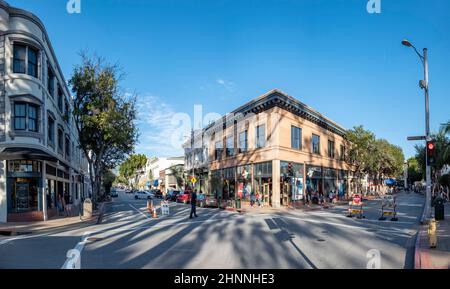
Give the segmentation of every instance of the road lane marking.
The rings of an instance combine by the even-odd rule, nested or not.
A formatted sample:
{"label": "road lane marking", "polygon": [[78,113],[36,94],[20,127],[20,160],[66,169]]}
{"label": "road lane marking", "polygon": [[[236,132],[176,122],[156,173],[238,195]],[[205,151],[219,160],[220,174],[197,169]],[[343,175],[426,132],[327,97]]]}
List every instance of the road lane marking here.
{"label": "road lane marking", "polygon": [[145,214],[141,212],[143,211],[141,211],[131,204],[128,205],[130,206],[135,210],[141,214],[147,219],[151,219]]}

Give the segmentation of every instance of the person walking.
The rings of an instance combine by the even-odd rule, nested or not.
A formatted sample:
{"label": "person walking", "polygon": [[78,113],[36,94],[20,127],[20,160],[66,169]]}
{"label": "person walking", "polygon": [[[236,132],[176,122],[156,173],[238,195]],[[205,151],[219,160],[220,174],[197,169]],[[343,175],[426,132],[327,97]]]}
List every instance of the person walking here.
{"label": "person walking", "polygon": [[256,202],[256,197],[254,193],[252,192],[250,196],[250,201],[251,207],[255,207],[254,206]]}
{"label": "person walking", "polygon": [[190,200],[191,202],[191,206],[190,219],[194,218],[193,217],[193,214],[196,218],[198,217],[196,213],[196,209],[197,195],[196,190],[195,190],[193,191],[192,191]]}
{"label": "person walking", "polygon": [[64,210],[63,208],[61,195],[58,194],[57,204],[57,208],[58,216],[62,216],[61,215]]}

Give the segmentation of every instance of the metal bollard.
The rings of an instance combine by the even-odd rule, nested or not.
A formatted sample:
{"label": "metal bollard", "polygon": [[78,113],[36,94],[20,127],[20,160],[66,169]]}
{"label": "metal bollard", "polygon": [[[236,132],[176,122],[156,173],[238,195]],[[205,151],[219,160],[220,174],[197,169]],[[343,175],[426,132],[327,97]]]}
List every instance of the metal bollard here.
{"label": "metal bollard", "polygon": [[430,222],[428,231],[429,239],[430,248],[436,248],[437,246],[436,226],[436,220],[434,219],[433,218]]}

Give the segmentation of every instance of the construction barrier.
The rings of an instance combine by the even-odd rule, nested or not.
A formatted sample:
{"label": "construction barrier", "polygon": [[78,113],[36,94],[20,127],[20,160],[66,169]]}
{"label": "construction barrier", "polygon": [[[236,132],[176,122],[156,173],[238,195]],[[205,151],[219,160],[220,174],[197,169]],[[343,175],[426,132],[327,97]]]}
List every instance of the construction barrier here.
{"label": "construction barrier", "polygon": [[397,206],[395,197],[392,195],[387,195],[382,197],[381,215],[379,219],[381,221],[387,220],[386,216],[392,216],[391,221],[398,221],[396,208]]}
{"label": "construction barrier", "polygon": [[161,204],[161,214],[164,215],[169,215],[170,213],[169,205],[167,201],[162,201]]}
{"label": "construction barrier", "polygon": [[358,194],[354,194],[352,197],[352,201],[349,202],[348,214],[347,217],[352,217],[356,216],[358,218],[365,218],[364,213],[363,207],[363,203],[360,195]]}

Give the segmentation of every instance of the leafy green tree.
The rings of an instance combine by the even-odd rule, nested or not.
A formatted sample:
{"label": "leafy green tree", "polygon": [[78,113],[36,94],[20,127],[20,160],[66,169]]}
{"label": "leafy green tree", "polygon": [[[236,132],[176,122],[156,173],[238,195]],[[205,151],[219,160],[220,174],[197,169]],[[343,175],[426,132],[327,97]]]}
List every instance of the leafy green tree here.
{"label": "leafy green tree", "polygon": [[416,182],[423,180],[423,174],[419,164],[416,158],[414,157],[407,159],[408,171],[408,183],[413,184]]}
{"label": "leafy green tree", "polygon": [[120,76],[118,67],[107,63],[100,57],[89,57],[82,52],[82,64],[75,67],[69,83],[74,95],[74,109],[73,114],[80,141],[80,145],[86,156],[89,164],[93,196],[94,202],[101,196],[102,172],[107,169],[112,169],[125,159],[127,155],[133,152],[138,135],[135,123],[136,116],[135,97],[127,97],[126,94],[120,92],[119,83]]}
{"label": "leafy green tree", "polygon": [[376,136],[371,132],[363,128],[363,126],[358,126],[347,132],[347,139],[350,143],[347,158],[354,167],[358,183],[358,190],[361,190],[361,185],[360,180],[364,175],[368,174],[372,180],[376,180],[380,185],[383,178],[388,177],[396,178],[403,175],[404,157],[402,149],[398,146],[391,144],[386,140],[382,139],[376,139]]}
{"label": "leafy green tree", "polygon": [[176,179],[177,185],[179,188],[183,188],[185,182],[185,178],[184,169],[182,165],[175,165],[169,168],[172,172],[173,175]]}
{"label": "leafy green tree", "polygon": [[131,180],[135,179],[138,175],[137,172],[143,169],[145,166],[147,162],[147,158],[145,155],[141,154],[133,154],[126,160],[122,163],[119,169],[119,176],[123,178],[125,180],[126,184],[130,185]]}
{"label": "leafy green tree", "polygon": [[355,174],[357,179],[357,188],[360,192],[362,186],[361,179],[365,173],[370,173],[373,169],[375,161],[372,154],[375,148],[375,136],[371,131],[365,130],[363,126],[357,126],[352,129],[347,131],[346,138],[349,142],[350,146],[347,151],[347,160],[353,165]]}
{"label": "leafy green tree", "polygon": [[110,194],[113,184],[117,177],[111,170],[106,170],[103,174],[102,181],[103,179],[103,187],[106,195]]}

